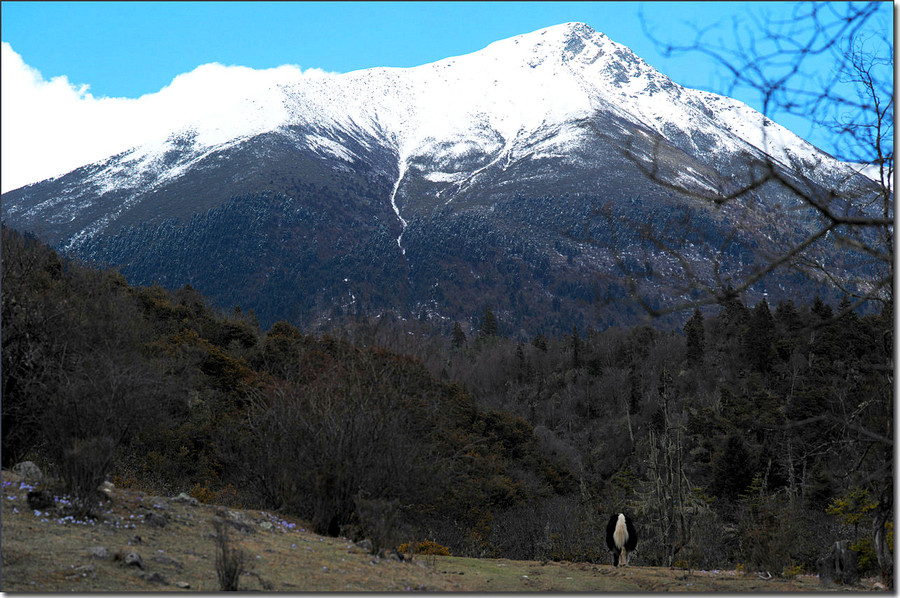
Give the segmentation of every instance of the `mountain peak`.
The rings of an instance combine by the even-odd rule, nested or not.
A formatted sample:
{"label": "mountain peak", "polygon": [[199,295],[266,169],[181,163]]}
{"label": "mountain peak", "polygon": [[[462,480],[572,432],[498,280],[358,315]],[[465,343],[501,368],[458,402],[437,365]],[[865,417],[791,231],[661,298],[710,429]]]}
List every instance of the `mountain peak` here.
{"label": "mountain peak", "polygon": [[558,36],[564,39],[583,38],[581,39],[592,37],[598,33],[593,28],[586,24],[581,22],[568,22],[538,30],[533,34]]}
{"label": "mountain peak", "polygon": [[483,51],[488,52],[500,52],[518,54],[530,51],[534,54],[550,57],[555,55],[577,54],[588,45],[600,46],[608,37],[596,31],[587,24],[578,22],[570,22],[544,28],[528,33],[497,41],[486,47]]}

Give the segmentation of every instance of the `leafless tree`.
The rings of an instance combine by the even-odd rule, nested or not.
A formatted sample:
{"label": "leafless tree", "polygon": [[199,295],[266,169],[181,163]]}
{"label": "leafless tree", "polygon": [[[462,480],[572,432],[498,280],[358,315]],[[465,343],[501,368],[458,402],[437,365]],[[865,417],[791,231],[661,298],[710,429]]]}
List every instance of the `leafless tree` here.
{"label": "leafless tree", "polygon": [[[699,191],[668,176],[661,142],[649,142],[654,159],[646,162],[647,147],[624,149],[654,182],[706,203],[733,224],[720,249],[724,250],[749,227],[765,227],[768,215],[796,224],[797,235],[787,235],[760,249],[760,261],[736,277],[721,276],[730,258],[717,256],[698,266],[675,240],[691,222],[668,223],[669,228],[643,226],[646,241],[682,271],[684,289],[694,291],[653,310],[642,294],[640,277],[620,263],[629,278],[633,294],[654,316],[720,300],[728,284],[741,293],[777,271],[793,267],[832,284],[854,300],[834,315],[834,321],[865,304],[881,304],[883,310],[892,311],[894,247],[893,236],[893,43],[888,18],[882,30],[877,23],[884,15],[884,2],[796,3],[789,18],[772,18],[764,5],[745,10],[734,18],[729,31],[721,25],[703,29],[694,26],[694,38],[683,44],[658,38],[651,19],[642,16],[645,32],[665,55],[703,55],[712,59],[725,72],[725,83],[716,91],[733,97],[738,91],[756,92],[764,117],[776,120],[786,115],[806,117],[812,130],[827,133],[834,157],[848,164],[843,174],[828,176],[797,159],[788,164],[771,158],[772,151],[750,161],[737,185],[722,184],[714,191]],[[833,448],[848,462],[857,462],[853,483],[871,487],[879,498],[873,524],[873,544],[886,580],[893,586],[893,561],[884,525],[893,515],[893,386],[892,339],[885,339],[887,360],[881,390],[862,409],[878,409],[888,429],[876,429],[855,415],[843,422],[824,421],[825,415],[789,426],[840,424]],[[763,204],[774,195],[762,195],[774,186],[787,201],[781,205]],[[826,248],[839,253],[844,263],[826,260]],[[815,66],[825,57],[834,65],[829,72]],[[764,140],[768,149],[778,141],[768,135]]]}
{"label": "leafless tree", "polygon": [[[713,173],[719,180],[714,189],[681,182],[672,169],[673,147],[660,136],[638,134],[622,152],[659,187],[696,200],[699,208],[659,222],[636,216],[630,227],[640,231],[645,255],[653,254],[666,265],[674,293],[663,302],[650,302],[645,286],[648,260],[635,256],[631,239],[612,240],[614,255],[635,299],[654,317],[720,301],[727,288],[741,294],[774,273],[792,268],[837,287],[854,300],[848,310],[872,302],[890,305],[893,299],[893,47],[890,32],[875,30],[879,2],[866,3],[798,3],[787,20],[749,12],[734,19],[727,44],[715,41],[722,28],[695,29],[695,39],[685,44],[660,41],[642,14],[645,31],[665,55],[702,54],[711,58],[727,73],[726,83],[718,91],[728,96],[745,89],[759,93],[764,153],[749,157],[737,174]],[[812,129],[828,132],[834,156],[848,165],[846,169],[823,176],[822,169],[802,158],[775,159],[779,136],[771,134],[773,120],[785,115],[803,115]],[[717,211],[719,229],[731,228],[706,248],[705,259],[697,260],[683,241],[710,211]],[[729,254],[751,231],[780,232],[755,249],[754,263],[737,263]],[[834,68],[826,73],[810,63],[828,57]],[[629,216],[606,210],[613,228]],[[627,246],[632,255],[630,261],[622,250]]]}

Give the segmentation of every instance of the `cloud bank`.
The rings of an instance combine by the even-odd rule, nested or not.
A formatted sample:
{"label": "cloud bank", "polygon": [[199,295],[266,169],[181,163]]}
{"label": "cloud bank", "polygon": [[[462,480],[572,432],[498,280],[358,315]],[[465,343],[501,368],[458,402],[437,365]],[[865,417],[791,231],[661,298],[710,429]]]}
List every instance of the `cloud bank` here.
{"label": "cloud bank", "polygon": [[283,118],[280,85],[330,75],[318,69],[302,70],[293,64],[262,70],[213,63],[200,66],[190,72],[178,76],[161,91],[136,98],[93,97],[88,85],[75,85],[64,76],[45,80],[39,71],[28,65],[7,42],[3,42],[0,69],[0,107],[0,185],[4,192],[65,173],[139,145],[163,141],[173,132],[188,127],[203,135],[208,143],[215,143],[217,138],[228,139],[245,129],[250,132],[274,126]]}

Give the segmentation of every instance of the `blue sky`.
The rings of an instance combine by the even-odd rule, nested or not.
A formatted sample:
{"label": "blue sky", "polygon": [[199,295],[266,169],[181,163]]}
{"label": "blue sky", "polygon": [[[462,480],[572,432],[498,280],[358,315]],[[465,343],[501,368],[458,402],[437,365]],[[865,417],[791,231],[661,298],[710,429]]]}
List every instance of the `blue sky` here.
{"label": "blue sky", "polygon": [[[639,14],[642,10],[652,30],[666,41],[693,39],[692,26],[704,27],[719,23],[725,35],[717,38],[727,43],[732,20],[763,12],[787,16],[796,2],[186,2],[4,2],[0,5],[5,61],[10,49],[21,58],[20,65],[42,84],[53,81],[94,97],[137,97],[159,91],[179,75],[209,62],[265,69],[287,64],[342,73],[377,66],[409,67],[476,51],[495,41],[565,22],[584,22],[626,46],[681,85],[724,92],[723,71],[696,53],[670,58],[661,56],[642,28]],[[828,150],[803,122],[775,117],[777,121]],[[892,33],[892,3],[885,2],[883,25]],[[739,99],[759,109],[757,96],[734,94]],[[14,116],[4,111],[6,124]]]}
{"label": "blue sky", "polygon": [[679,34],[691,35],[686,23],[701,26],[725,23],[753,12],[786,13],[796,3],[704,2],[2,2],[2,39],[47,79],[65,74],[73,84],[88,84],[94,96],[135,97],[160,90],[176,76],[208,62],[266,68],[287,64],[338,72],[381,66],[409,67],[479,50],[491,42],[565,22],[584,22],[630,49],[681,84],[712,87],[718,83],[709,66],[696,56],[665,60],[642,31],[638,14],[641,9],[658,34],[678,38]]}

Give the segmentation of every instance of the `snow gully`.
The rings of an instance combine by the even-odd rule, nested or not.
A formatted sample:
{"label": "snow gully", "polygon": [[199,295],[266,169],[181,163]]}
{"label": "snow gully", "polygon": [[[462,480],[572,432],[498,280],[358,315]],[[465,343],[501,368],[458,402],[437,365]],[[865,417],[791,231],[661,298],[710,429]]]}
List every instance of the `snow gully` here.
{"label": "snow gully", "polygon": [[396,196],[401,182],[404,177],[407,170],[407,162],[406,158],[400,158],[398,165],[399,172],[391,193],[390,199],[392,207],[400,222],[402,228],[401,233],[397,239],[397,243],[403,255],[405,256],[405,249],[400,242],[407,226],[407,222],[402,217],[396,202]]}

